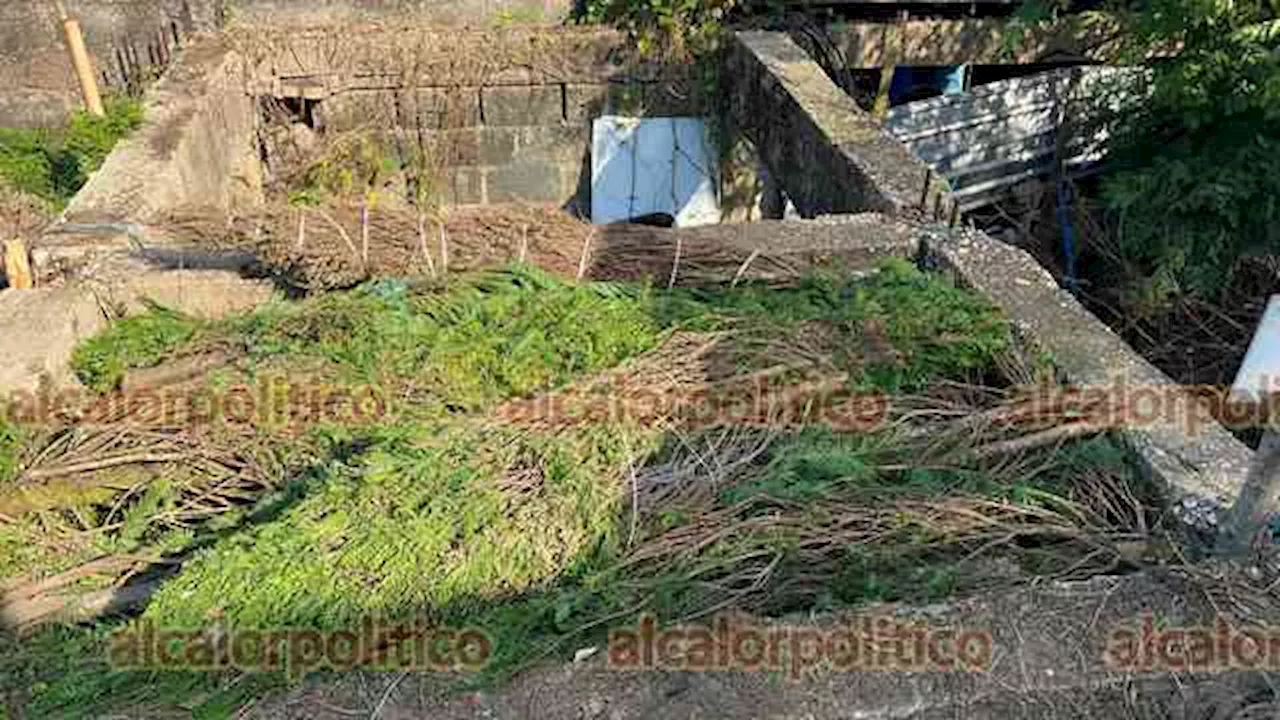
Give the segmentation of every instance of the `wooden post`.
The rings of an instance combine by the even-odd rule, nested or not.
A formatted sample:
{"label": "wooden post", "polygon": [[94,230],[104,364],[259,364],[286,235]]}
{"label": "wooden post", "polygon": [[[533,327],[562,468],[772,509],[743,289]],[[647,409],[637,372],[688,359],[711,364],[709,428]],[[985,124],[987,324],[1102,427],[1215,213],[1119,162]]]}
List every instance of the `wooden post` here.
{"label": "wooden post", "polygon": [[56,9],[61,20],[70,58],[81,88],[86,110],[92,115],[102,117],[105,113],[97,82],[78,21],[68,15],[61,0],[54,0]]}
{"label": "wooden post", "polygon": [[900,15],[897,23],[885,23],[883,31],[882,64],[878,91],[872,107],[872,115],[878,119],[883,119],[890,108],[890,92],[899,54],[900,35],[898,24],[905,21],[905,15]]}
{"label": "wooden post", "polygon": [[9,287],[13,289],[29,289],[35,286],[25,243],[20,239],[4,241],[5,271]]}

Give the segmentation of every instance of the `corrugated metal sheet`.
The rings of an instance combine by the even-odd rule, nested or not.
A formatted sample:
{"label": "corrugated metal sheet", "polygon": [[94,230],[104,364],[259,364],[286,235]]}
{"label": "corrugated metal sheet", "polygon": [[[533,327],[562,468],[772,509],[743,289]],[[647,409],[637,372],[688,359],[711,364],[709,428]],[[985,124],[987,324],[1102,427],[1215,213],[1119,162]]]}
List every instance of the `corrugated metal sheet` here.
{"label": "corrugated metal sheet", "polygon": [[1117,110],[1138,94],[1134,89],[1144,76],[1141,69],[1105,67],[1073,67],[982,85],[965,94],[942,96],[892,107],[885,120],[885,128],[947,179],[963,212],[995,202],[1018,182],[1053,172],[1060,152],[1067,174],[1077,177],[1094,171],[1105,154],[1107,131],[1095,120],[1105,112]]}

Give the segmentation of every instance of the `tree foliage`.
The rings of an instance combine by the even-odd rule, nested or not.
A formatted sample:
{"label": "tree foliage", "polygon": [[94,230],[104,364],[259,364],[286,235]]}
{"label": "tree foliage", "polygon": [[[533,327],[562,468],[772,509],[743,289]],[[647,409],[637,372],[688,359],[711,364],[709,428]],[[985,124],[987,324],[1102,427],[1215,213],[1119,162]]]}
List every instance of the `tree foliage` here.
{"label": "tree foliage", "polygon": [[1114,9],[1122,30],[1123,62],[1146,62],[1151,68],[1150,94],[1138,109],[1117,119],[1111,152],[1111,166],[1102,185],[1103,200],[1115,216],[1120,251],[1145,285],[1145,296],[1156,301],[1180,294],[1208,297],[1223,285],[1242,256],[1280,251],[1280,65],[1280,0],[1143,0]]}
{"label": "tree foliage", "polygon": [[739,0],[586,0],[582,19],[588,22],[611,24],[625,31],[634,39],[641,54],[648,57],[664,57],[682,60],[696,56],[714,47],[726,17],[740,4]]}

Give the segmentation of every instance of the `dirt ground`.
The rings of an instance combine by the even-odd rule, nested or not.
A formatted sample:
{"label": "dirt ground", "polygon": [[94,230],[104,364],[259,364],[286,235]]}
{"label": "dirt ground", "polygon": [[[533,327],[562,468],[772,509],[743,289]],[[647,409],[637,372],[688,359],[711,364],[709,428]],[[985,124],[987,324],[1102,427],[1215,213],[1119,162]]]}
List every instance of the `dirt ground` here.
{"label": "dirt ground", "polygon": [[[528,718],[564,720],[644,718],[770,718],[792,720],[826,718],[1249,718],[1278,717],[1280,705],[1272,704],[1266,676],[1257,673],[1141,674],[1111,668],[1102,660],[1116,630],[1136,627],[1145,612],[1172,626],[1202,626],[1213,622],[1214,607],[1245,607],[1222,579],[1138,574],[984,595],[946,605],[911,608],[886,606],[866,609],[862,615],[891,614],[935,627],[972,628],[990,632],[993,650],[989,671],[968,673],[821,672],[796,682],[777,672],[690,672],[620,671],[609,668],[604,647],[586,661],[547,665],[521,674],[502,687],[476,692],[449,691],[450,682],[438,676],[358,673],[310,682],[291,691],[263,699],[240,712],[246,718]],[[852,619],[848,614],[789,619],[793,625],[827,627]],[[1235,620],[1245,624],[1276,615],[1270,598],[1250,611],[1263,614]]]}

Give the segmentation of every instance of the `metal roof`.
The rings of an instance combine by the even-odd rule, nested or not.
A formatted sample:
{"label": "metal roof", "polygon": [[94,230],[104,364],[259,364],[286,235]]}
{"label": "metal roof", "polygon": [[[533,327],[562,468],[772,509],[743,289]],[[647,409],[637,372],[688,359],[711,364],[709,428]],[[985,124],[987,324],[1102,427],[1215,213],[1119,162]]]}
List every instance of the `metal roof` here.
{"label": "metal roof", "polygon": [[1146,72],[1137,68],[1089,66],[1063,68],[979,86],[963,94],[940,96],[892,107],[884,121],[885,128],[947,179],[962,212],[992,203],[1020,181],[1053,173],[1060,156],[1066,174],[1077,177],[1095,171],[1105,154],[1108,133],[1104,119],[1110,113],[1122,111],[1130,99],[1139,96],[1134,83],[1142,81]]}

